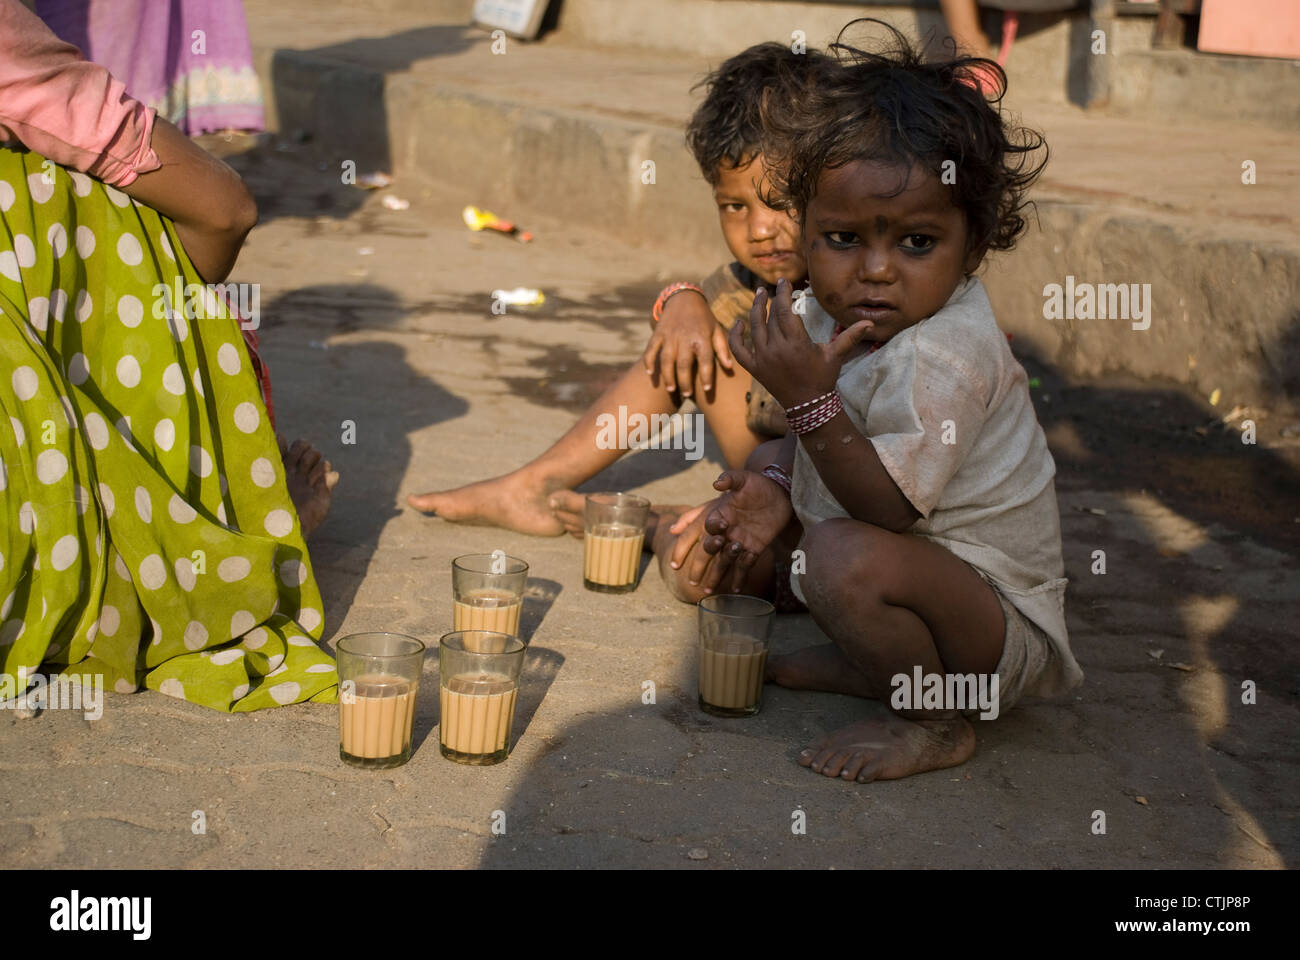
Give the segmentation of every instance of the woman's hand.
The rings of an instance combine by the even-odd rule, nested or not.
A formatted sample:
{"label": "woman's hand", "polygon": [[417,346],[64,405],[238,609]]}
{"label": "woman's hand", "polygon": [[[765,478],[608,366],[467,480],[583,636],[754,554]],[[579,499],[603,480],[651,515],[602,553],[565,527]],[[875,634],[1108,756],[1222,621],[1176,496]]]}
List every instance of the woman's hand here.
{"label": "woman's hand", "polygon": [[834,390],[843,363],[850,352],[874,327],[871,321],[863,320],[844,331],[829,344],[817,344],[810,339],[801,318],[793,311],[791,285],[783,279],[778,281],[776,296],[770,299],[765,289],[758,290],[746,327],[750,332],[751,348],[744,343],[742,324],[733,326],[729,341],[734,356],[773,396],[786,409]]}
{"label": "woman's hand", "polygon": [[653,377],[658,373],[660,383],[671,392],[678,391],[683,398],[691,397],[695,380],[693,368],[697,369],[700,388],[705,393],[711,392],[714,385],[715,361],[729,371],[733,369],[733,361],[727,343],[726,331],[717,323],[707,301],[694,290],[682,290],[668,299],[643,356],[647,374]]}
{"label": "woman's hand", "polygon": [[713,502],[704,522],[705,535],[701,541],[702,552],[698,551],[688,567],[688,581],[704,588],[706,593],[712,593],[730,573],[732,590],[740,589],[745,577],[759,557],[775,540],[794,515],[788,494],[779,484],[761,474],[741,470],[724,472],[713,486],[724,494]]}

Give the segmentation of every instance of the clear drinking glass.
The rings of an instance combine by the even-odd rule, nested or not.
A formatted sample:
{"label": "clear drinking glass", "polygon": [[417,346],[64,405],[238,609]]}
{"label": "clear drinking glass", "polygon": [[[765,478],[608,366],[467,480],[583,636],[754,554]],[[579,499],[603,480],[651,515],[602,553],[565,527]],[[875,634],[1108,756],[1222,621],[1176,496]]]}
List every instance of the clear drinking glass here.
{"label": "clear drinking glass", "polygon": [[647,499],[628,493],[597,493],[586,496],[584,521],[584,586],[589,590],[611,593],[625,593],[635,589],[650,503]]}
{"label": "clear drinking glass", "polygon": [[349,765],[373,769],[400,766],[410,759],[413,717],[426,646],[415,638],[391,633],[377,632],[350,635],[338,641],[336,652],[337,668],[340,681],[340,758]]}
{"label": "clear drinking glass", "polygon": [[699,706],[706,713],[724,717],[745,717],[759,713],[774,605],[765,600],[745,595],[712,595],[698,602],[699,638]]}
{"label": "clear drinking glass", "polygon": [[443,636],[440,643],[440,748],[443,756],[457,762],[475,765],[491,765],[504,761],[508,755],[519,684],[526,646],[520,638],[499,632],[471,630],[451,632]]}
{"label": "clear drinking glass", "polygon": [[483,630],[518,635],[523,598],[529,567],[528,563],[499,551],[493,554],[465,555],[452,561],[453,572],[454,631]]}

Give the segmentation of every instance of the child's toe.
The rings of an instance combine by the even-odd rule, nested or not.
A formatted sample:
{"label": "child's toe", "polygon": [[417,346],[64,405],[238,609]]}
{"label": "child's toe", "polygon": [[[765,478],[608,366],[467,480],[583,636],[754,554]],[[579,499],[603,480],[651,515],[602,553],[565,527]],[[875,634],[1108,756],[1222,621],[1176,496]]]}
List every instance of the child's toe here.
{"label": "child's toe", "polygon": [[810,765],[815,772],[824,773],[827,765],[835,755],[835,750],[827,748],[819,751],[813,759]]}
{"label": "child's toe", "polygon": [[874,781],[879,778],[883,765],[883,761],[879,758],[871,758],[856,775],[856,782],[861,783],[865,783]]}
{"label": "child's toe", "polygon": [[853,780],[857,778],[870,759],[868,755],[860,753],[855,753],[850,756],[844,764],[839,775],[846,780]]}
{"label": "child's toe", "polygon": [[821,772],[828,777],[838,777],[853,755],[842,751],[838,751],[832,755],[830,759],[825,763]]}

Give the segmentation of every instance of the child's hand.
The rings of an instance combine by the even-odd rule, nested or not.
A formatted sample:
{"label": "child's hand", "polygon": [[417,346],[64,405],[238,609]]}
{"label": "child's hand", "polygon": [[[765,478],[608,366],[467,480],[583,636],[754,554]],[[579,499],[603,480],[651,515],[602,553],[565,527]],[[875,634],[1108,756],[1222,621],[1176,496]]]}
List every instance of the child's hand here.
{"label": "child's hand", "polygon": [[865,319],[851,326],[828,344],[817,344],[810,339],[801,319],[793,310],[791,285],[783,279],[778,282],[775,298],[770,299],[765,289],[758,290],[746,327],[753,347],[746,347],[741,323],[733,327],[729,341],[734,356],[774,397],[786,409],[834,390],[844,359],[875,325]]}
{"label": "child's hand", "polygon": [[670,559],[670,564],[673,569],[679,569],[693,552],[698,554],[695,548],[705,534],[704,524],[707,514],[717,504],[715,500],[694,507],[681,514],[670,528],[670,532],[676,537]]}
{"label": "child's hand", "polygon": [[787,493],[779,484],[761,474],[747,471],[726,471],[713,485],[724,494],[715,501],[705,520],[705,536],[701,542],[704,551],[694,559],[688,569],[688,580],[703,587],[706,593],[712,593],[730,573],[732,590],[740,589],[745,577],[763,551],[773,543],[792,518],[793,509]]}
{"label": "child's hand", "polygon": [[664,306],[660,322],[656,326],[643,356],[646,372],[653,378],[658,371],[659,382],[671,392],[680,391],[682,397],[692,397],[695,380],[693,368],[698,368],[699,387],[706,393],[713,390],[715,358],[727,370],[733,370],[733,360],[727,344],[726,332],[717,322],[705,299],[694,291],[686,290],[671,297]]}

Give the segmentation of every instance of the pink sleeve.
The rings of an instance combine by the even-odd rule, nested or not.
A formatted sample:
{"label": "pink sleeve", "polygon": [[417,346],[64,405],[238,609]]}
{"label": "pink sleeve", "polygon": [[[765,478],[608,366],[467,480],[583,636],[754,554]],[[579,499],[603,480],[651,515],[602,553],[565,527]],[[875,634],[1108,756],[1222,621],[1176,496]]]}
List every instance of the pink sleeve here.
{"label": "pink sleeve", "polygon": [[0,0],[0,139],[15,139],[58,164],[87,173],[113,186],[128,186],[141,174],[162,166],[150,145],[156,112],[128,96],[124,85],[103,68],[82,59],[77,48],[62,41],[17,0]]}

